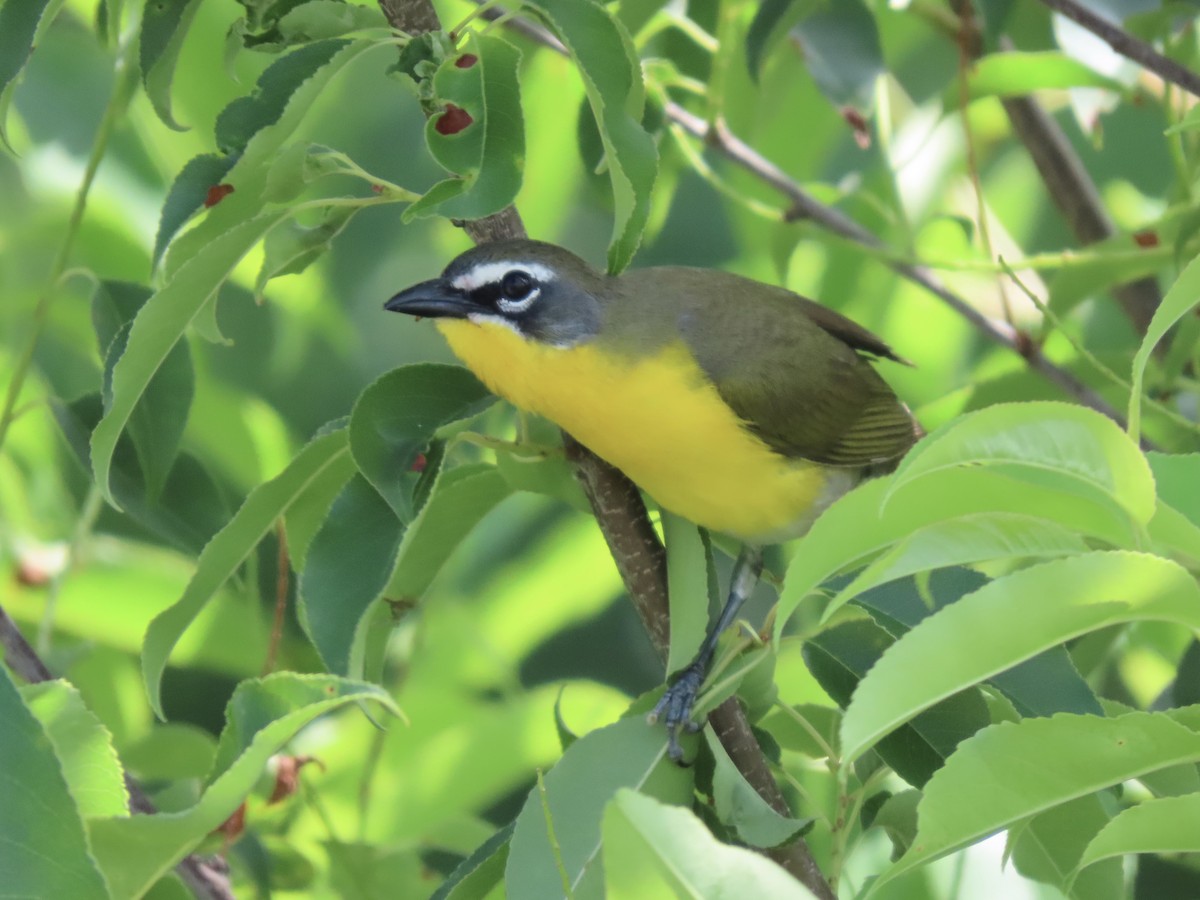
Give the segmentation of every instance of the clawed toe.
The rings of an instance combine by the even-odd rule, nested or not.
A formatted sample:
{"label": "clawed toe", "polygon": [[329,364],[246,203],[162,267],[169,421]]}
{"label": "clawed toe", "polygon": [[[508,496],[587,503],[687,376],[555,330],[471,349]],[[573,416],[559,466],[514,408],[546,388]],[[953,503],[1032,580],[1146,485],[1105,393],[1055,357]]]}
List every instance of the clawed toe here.
{"label": "clawed toe", "polygon": [[702,670],[692,665],[681,672],[679,676],[668,688],[648,716],[648,721],[655,723],[661,721],[666,727],[668,734],[668,755],[675,763],[681,763],[684,751],[679,743],[679,732],[694,733],[702,729],[702,723],[691,721],[691,714],[704,674]]}

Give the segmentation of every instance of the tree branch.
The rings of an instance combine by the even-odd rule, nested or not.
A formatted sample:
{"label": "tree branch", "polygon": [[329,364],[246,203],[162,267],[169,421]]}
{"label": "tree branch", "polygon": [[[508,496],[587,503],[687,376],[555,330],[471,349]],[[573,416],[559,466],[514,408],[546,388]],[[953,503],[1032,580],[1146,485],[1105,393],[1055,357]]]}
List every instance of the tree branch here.
{"label": "tree branch", "polygon": [[[0,645],[4,650],[5,661],[15,674],[28,683],[39,683],[54,679],[53,674],[22,635],[17,625],[0,606]],[[194,895],[201,900],[235,900],[226,872],[218,865],[194,855],[188,855],[177,865],[177,873]],[[136,814],[152,814],[158,811],[136,782],[126,773],[125,778],[131,811]]]}
{"label": "tree branch", "polygon": [[[1098,242],[1119,233],[1108,216],[1096,186],[1062,130],[1051,116],[1031,97],[1010,97],[1001,99],[1011,125],[1032,159],[1052,200],[1081,244],[1085,245]],[[1144,335],[1161,300],[1157,282],[1151,278],[1141,278],[1115,287],[1113,293],[1139,335]],[[1167,344],[1162,343],[1159,352],[1165,352]]]}
{"label": "tree branch", "polygon": [[1158,75],[1165,80],[1181,87],[1200,98],[1200,76],[1184,66],[1161,54],[1150,45],[1125,31],[1075,0],[1042,0],[1043,4],[1069,18],[1101,39],[1115,51]]}
{"label": "tree branch", "polygon": [[[665,660],[669,639],[669,614],[665,550],[653,528],[638,488],[624,475],[564,432],[564,444],[627,590],[644,625],[661,657]],[[737,699],[731,697],[710,713],[709,719],[717,736],[744,777],[771,806],[783,815],[791,815],[785,797],[770,771],[769,764]],[[822,900],[837,900],[803,838],[799,837],[787,844],[764,852]],[[429,0],[378,0],[391,25],[414,34],[441,27]],[[518,212],[512,206],[484,219],[460,223],[476,243],[527,236]],[[547,34],[547,38],[562,49],[559,43]]]}

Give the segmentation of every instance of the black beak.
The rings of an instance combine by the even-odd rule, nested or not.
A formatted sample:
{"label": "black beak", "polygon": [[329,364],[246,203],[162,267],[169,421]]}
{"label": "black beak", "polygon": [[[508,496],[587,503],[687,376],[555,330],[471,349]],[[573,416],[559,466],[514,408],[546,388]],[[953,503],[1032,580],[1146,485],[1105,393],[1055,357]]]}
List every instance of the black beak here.
{"label": "black beak", "polygon": [[415,285],[397,294],[387,301],[384,306],[385,310],[421,317],[465,318],[472,312],[477,310],[476,306],[463,292],[453,288],[444,279],[438,278]]}

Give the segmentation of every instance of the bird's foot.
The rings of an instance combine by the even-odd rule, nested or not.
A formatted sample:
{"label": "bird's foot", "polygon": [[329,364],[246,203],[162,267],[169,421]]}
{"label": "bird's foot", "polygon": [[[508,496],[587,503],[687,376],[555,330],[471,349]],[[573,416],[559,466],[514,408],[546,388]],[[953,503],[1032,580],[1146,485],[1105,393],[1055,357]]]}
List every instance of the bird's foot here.
{"label": "bird's foot", "polygon": [[666,690],[647,718],[651,724],[662,721],[668,731],[668,755],[673,762],[680,763],[683,757],[683,751],[678,739],[680,732],[694,733],[702,728],[702,723],[691,721],[691,713],[705,676],[705,666],[693,663],[681,671],[674,681]]}

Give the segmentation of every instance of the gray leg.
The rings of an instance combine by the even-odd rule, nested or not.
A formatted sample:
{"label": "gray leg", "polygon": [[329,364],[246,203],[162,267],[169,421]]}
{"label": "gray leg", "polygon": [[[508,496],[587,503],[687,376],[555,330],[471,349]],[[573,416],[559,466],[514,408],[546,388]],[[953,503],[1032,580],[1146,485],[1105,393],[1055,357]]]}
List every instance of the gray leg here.
{"label": "gray leg", "polygon": [[691,722],[691,713],[698,691],[706,676],[722,632],[732,624],[745,601],[754,590],[762,569],[762,553],[759,547],[745,545],[736,561],[731,577],[730,590],[727,601],[715,625],[711,628],[692,662],[679,672],[648,717],[650,722],[656,722],[661,718],[667,728],[669,739],[668,754],[676,763],[682,759],[683,752],[678,742],[678,734],[682,728],[692,731],[699,730],[702,724]]}

